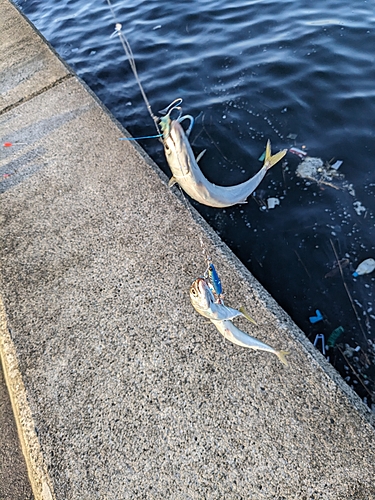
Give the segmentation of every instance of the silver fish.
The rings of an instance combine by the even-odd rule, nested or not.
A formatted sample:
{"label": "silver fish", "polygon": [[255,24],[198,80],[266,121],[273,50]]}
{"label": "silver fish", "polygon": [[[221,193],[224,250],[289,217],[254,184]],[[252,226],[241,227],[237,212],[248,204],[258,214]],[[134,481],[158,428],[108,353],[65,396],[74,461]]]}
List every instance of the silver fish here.
{"label": "silver fish", "polygon": [[248,315],[244,308],[240,307],[239,310],[226,306],[224,304],[223,300],[216,301],[213,292],[204,278],[197,278],[190,287],[190,298],[193,306],[199,314],[213,321],[229,320],[242,315],[244,317],[256,325],[255,321]]}
{"label": "silver fish", "polygon": [[275,354],[284,365],[288,365],[286,357],[289,353],[288,351],[279,350],[279,351],[253,337],[244,332],[236,327],[231,321],[227,320],[217,321],[211,320],[218,330],[225,338],[233,343],[242,347],[250,348],[250,349],[266,351]]}
{"label": "silver fish", "polygon": [[240,184],[232,186],[218,186],[208,181],[201,171],[198,165],[198,161],[203,156],[204,150],[196,159],[185,132],[178,120],[172,120],[168,114],[160,119],[160,126],[163,133],[163,141],[166,158],[170,167],[173,176],[168,184],[171,186],[176,182],[193,199],[205,205],[218,208],[222,208],[244,203],[250,195],[258,186],[266,174],[267,171],[285,156],[287,150],[282,150],[271,157],[271,148],[270,141],[267,142],[264,164],[260,170],[250,179]]}
{"label": "silver fish", "polygon": [[190,288],[190,298],[193,306],[199,314],[209,319],[215,325],[218,330],[225,338],[233,343],[242,347],[270,352],[276,355],[283,364],[287,365],[286,355],[290,352],[282,350],[277,350],[270,346],[249,335],[236,327],[230,320],[237,316],[244,315],[243,313],[219,303],[215,302],[214,297],[207,283],[201,277],[193,282]]}

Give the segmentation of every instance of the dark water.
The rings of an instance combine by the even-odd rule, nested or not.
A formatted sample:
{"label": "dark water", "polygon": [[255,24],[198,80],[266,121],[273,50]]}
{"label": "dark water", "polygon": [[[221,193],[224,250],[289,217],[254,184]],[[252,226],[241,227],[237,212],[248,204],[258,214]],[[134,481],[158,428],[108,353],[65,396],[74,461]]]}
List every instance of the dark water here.
{"label": "dark water", "polygon": [[[208,150],[199,165],[212,182],[230,185],[247,179],[261,167],[258,157],[263,153],[267,137],[271,139],[274,151],[291,146],[304,147],[309,155],[327,161],[333,158],[343,160],[340,171],[355,192],[306,181],[295,175],[300,159],[288,152],[286,165],[279,164],[270,171],[248,204],[224,210],[196,206],[203,215],[249,269],[292,317],[313,342],[317,334],[324,334],[326,340],[334,329],[342,325],[344,332],[328,352],[331,362],[348,382],[369,405],[374,404],[375,340],[374,273],[354,280],[351,274],[359,262],[368,257],[375,257],[375,139],[375,9],[372,1],[340,2],[333,0],[297,1],[252,0],[209,0],[176,2],[148,0],[115,3],[116,15],[132,47],[142,82],[155,113],[177,97],[183,97],[184,112],[198,117],[191,139],[195,151]],[[110,38],[115,25],[105,1],[47,1],[19,0],[18,5],[64,58],[87,83],[112,112],[134,136],[154,134],[155,130],[117,38]],[[141,143],[162,169],[169,173],[160,143],[151,139]],[[335,247],[338,259],[347,259],[343,274],[325,277],[336,265]],[[313,325],[308,321],[318,308],[325,319]],[[276,197],[281,203],[273,209],[266,209],[266,199]],[[358,214],[353,207],[358,201],[366,209]]]}

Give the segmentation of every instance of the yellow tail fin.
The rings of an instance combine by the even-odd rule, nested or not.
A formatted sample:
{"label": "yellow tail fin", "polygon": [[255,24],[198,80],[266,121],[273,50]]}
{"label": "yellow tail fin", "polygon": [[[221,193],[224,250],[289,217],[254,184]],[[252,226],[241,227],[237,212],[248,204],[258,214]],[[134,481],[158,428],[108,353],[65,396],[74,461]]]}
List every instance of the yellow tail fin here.
{"label": "yellow tail fin", "polygon": [[258,326],[258,325],[249,315],[243,306],[242,305],[239,309],[239,310],[243,315],[243,316],[255,325]]}
{"label": "yellow tail fin", "polygon": [[267,169],[268,170],[283,158],[287,152],[287,149],[280,151],[274,155],[271,156],[271,145],[270,140],[268,140],[266,146],[264,165]]}
{"label": "yellow tail fin", "polygon": [[278,351],[276,351],[276,354],[281,362],[285,365],[288,366],[287,359],[286,361],[286,356],[290,354],[290,352],[282,350]]}

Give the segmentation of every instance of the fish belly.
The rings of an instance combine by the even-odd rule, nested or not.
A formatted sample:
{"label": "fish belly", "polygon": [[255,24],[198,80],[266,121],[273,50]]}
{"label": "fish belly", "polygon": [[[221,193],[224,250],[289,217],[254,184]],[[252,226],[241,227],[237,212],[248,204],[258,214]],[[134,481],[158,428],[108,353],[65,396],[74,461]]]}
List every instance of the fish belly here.
{"label": "fish belly", "polygon": [[218,186],[208,181],[204,176],[200,170],[192,172],[185,177],[177,180],[183,190],[192,198],[202,204],[216,208],[224,208],[239,204],[246,203],[248,198],[255,190],[263,179],[266,173],[266,168],[262,167],[262,169],[250,179],[238,185],[232,186]]}
{"label": "fish belly", "polygon": [[256,350],[261,350],[270,352],[275,353],[275,349],[268,345],[251,336],[237,328],[232,322],[228,320],[218,321],[211,320],[222,335],[228,340],[237,345],[248,348]]}

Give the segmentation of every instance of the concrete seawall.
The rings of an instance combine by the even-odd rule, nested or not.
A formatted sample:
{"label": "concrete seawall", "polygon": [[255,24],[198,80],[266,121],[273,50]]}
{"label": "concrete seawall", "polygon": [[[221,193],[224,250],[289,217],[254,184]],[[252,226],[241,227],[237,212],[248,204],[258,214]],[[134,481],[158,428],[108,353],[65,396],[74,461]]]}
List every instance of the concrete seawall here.
{"label": "concrete seawall", "polygon": [[[0,161],[1,224],[0,353],[34,496],[36,500],[151,499],[375,499],[375,435],[373,414],[309,342],[304,335],[193,209],[189,211],[179,196],[167,188],[167,178],[137,145],[117,140],[125,131],[8,0],[0,0],[0,125],[1,144],[11,141],[15,146],[2,149]],[[260,327],[239,320],[237,325],[268,344],[291,351],[286,368],[272,354],[247,351],[224,341],[216,329],[193,311],[188,294],[189,284],[205,270],[199,237],[203,239],[220,273],[229,306],[244,305]]]}

